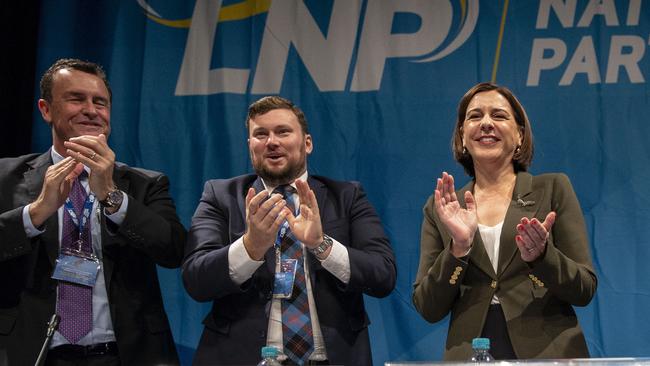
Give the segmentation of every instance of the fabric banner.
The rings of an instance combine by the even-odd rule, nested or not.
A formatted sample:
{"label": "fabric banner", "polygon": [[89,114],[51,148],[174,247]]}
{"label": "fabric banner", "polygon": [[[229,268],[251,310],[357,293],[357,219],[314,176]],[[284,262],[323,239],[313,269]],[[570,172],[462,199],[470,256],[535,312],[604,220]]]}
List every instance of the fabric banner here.
{"label": "fabric banner", "polygon": [[[650,76],[650,4],[641,0],[540,0],[536,1],[420,0],[223,0],[127,0],[121,1],[43,0],[37,66],[39,76],[58,57],[78,57],[105,65],[114,94],[110,143],[120,161],[168,174],[179,214],[187,228],[206,179],[224,178],[251,172],[244,123],[248,104],[264,95],[281,95],[294,101],[306,113],[315,148],[308,161],[309,172],[343,180],[360,180],[381,217],[398,259],[398,281],[395,291],[386,299],[366,298],[375,365],[397,360],[441,360],[448,323],[427,324],[414,309],[410,298],[417,268],[422,207],[443,170],[452,173],[460,186],[469,179],[452,157],[450,143],[457,104],[464,92],[477,82],[491,80],[511,88],[523,104],[532,123],[536,150],[531,172],[564,172],[570,177],[585,214],[599,285],[596,297],[587,307],[577,309],[593,357],[649,356],[650,318],[642,315],[650,306],[650,271],[643,261],[650,258],[650,226],[643,219],[650,216],[650,152],[648,148],[650,93],[646,79]],[[176,342],[186,364],[192,358],[210,304],[193,302],[184,291],[179,270],[160,270],[161,283]],[[33,151],[43,151],[51,145],[51,132],[34,109]]]}

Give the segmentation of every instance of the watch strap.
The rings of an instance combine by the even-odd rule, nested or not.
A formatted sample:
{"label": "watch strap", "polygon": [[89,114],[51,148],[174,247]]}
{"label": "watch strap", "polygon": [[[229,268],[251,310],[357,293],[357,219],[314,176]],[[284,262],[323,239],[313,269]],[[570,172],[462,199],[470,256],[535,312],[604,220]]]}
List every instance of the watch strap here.
{"label": "watch strap", "polygon": [[310,251],[317,256],[326,252],[329,248],[333,246],[333,239],[325,234],[324,233],[323,238],[324,240],[317,246],[315,248],[311,248]]}

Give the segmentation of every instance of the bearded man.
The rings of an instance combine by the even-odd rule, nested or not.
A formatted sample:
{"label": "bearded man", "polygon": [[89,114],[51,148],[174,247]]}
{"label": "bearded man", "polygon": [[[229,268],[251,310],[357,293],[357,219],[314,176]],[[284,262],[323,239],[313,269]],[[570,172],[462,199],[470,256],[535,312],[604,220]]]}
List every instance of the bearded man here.
{"label": "bearded man", "polygon": [[192,220],[183,266],[183,280],[188,293],[197,301],[213,301],[212,309],[203,322],[205,326],[194,360],[194,365],[250,365],[259,361],[262,346],[275,346],[280,352],[280,359],[284,365],[372,365],[368,330],[369,320],[364,307],[363,294],[385,298],[394,288],[396,276],[395,258],[379,218],[359,183],[337,181],[307,173],[307,157],[314,147],[303,112],[290,101],[280,97],[265,97],[250,105],[246,122],[250,157],[256,173],[223,180],[210,180],[205,185],[203,194]]}

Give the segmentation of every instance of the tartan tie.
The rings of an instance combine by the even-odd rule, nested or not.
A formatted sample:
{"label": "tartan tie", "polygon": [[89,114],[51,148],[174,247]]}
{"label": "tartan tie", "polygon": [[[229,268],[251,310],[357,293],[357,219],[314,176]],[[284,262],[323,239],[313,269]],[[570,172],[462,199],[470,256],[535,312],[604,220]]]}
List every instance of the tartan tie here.
{"label": "tartan tie", "polygon": [[[70,343],[75,344],[92,330],[92,288],[90,287],[68,282],[60,281],[58,285],[57,313],[61,318],[58,330]],[[80,251],[88,254],[92,253],[90,230],[90,216],[81,236],[69,213],[64,208],[63,219],[63,224],[61,244],[62,248],[78,249],[78,239],[84,241]],[[69,197],[77,217],[81,221],[87,193],[79,180],[86,175],[85,170],[73,183]]]}
{"label": "tartan tie", "polygon": [[[309,308],[304,267],[304,259],[302,245],[291,232],[285,220],[286,231],[281,240],[280,246],[282,259],[296,259],[297,263],[293,289],[291,298],[281,300],[282,310],[282,324],[284,352],[290,359],[299,365],[304,365],[313,351],[313,333]],[[295,213],[294,203],[292,196],[294,188],[289,185],[283,185],[276,188],[275,192],[282,194],[287,202],[287,206]]]}

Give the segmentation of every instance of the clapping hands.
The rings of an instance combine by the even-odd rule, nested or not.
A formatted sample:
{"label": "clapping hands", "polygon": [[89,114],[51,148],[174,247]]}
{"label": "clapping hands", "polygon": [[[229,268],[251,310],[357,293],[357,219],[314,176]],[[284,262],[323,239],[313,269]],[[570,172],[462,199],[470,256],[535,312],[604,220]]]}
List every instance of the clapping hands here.
{"label": "clapping hands", "polygon": [[550,232],[556,218],[556,212],[550,212],[542,223],[536,218],[530,219],[526,217],[522,218],[517,226],[517,230],[518,234],[515,238],[517,246],[520,251],[522,259],[527,262],[532,262],[541,256],[545,251],[546,243]]}
{"label": "clapping hands", "polygon": [[306,246],[311,249],[319,245],[323,240],[323,233],[318,203],[314,193],[310,188],[307,182],[300,180],[296,180],[296,186],[300,201],[300,206],[299,215],[295,216],[290,210],[285,209],[286,217],[289,223],[291,230],[297,238]]}
{"label": "clapping hands", "polygon": [[465,256],[471,247],[478,224],[478,219],[475,201],[471,192],[467,191],[464,196],[466,208],[461,207],[456,195],[453,176],[444,171],[440,179],[438,177],[435,192],[435,209],[438,216],[449,232],[453,239],[453,243],[451,249],[452,254],[457,257]]}

